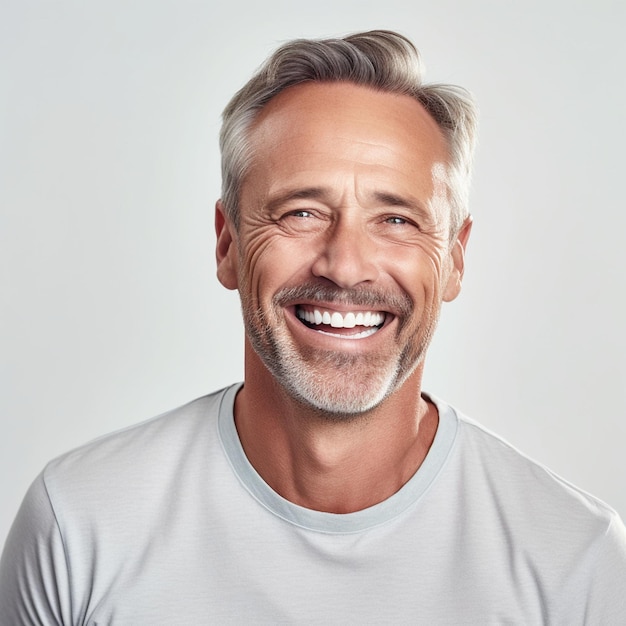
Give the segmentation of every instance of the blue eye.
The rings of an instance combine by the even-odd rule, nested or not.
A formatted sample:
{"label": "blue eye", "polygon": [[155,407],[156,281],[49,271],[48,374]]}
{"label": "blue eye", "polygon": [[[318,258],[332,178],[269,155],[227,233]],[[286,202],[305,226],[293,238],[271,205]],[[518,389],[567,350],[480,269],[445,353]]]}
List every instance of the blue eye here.
{"label": "blue eye", "polygon": [[393,216],[388,218],[385,220],[387,223],[398,225],[403,225],[408,223],[406,219],[397,216]]}
{"label": "blue eye", "polygon": [[305,210],[296,210],[289,213],[288,212],[288,216],[294,217],[303,218],[313,217],[313,213],[311,211]]}

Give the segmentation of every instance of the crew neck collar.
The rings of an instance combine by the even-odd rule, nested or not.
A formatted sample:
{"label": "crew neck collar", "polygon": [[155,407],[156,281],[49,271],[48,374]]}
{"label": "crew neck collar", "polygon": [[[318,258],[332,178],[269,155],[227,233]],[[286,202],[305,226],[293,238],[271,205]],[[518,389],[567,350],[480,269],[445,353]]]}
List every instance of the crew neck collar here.
{"label": "crew neck collar", "polygon": [[427,455],[418,470],[401,489],[380,503],[353,513],[340,514],[317,511],[294,504],[278,494],[264,481],[247,459],[239,438],[234,421],[234,403],[236,394],[242,386],[242,382],[227,388],[223,393],[220,405],[218,423],[219,434],[225,454],[237,478],[254,499],[275,515],[290,523],[313,531],[334,534],[343,534],[363,531],[383,524],[397,517],[417,503],[433,483],[446,461],[453,446],[458,428],[458,417],[451,407],[431,395],[424,394],[437,408],[439,415],[437,432]]}

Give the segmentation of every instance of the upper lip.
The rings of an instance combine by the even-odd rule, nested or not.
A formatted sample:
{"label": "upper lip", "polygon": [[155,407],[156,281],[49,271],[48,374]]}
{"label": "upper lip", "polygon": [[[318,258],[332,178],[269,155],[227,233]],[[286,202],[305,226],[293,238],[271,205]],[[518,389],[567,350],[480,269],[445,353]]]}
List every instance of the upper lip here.
{"label": "upper lip", "polygon": [[343,315],[350,313],[368,312],[384,314],[387,319],[396,318],[403,318],[409,314],[412,307],[408,297],[405,293],[385,291],[381,288],[363,289],[335,289],[327,286],[307,283],[298,286],[281,289],[274,297],[274,304],[279,307],[290,310],[295,314],[297,307],[314,308],[326,310],[330,313],[337,312]]}

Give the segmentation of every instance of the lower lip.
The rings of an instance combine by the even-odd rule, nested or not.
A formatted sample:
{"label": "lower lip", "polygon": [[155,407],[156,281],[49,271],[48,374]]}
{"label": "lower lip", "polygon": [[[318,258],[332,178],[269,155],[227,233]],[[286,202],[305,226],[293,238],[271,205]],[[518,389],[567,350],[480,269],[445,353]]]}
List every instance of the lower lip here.
{"label": "lower lip", "polygon": [[358,332],[354,332],[351,334],[347,334],[326,331],[319,328],[310,327],[305,324],[303,324],[307,329],[312,330],[321,334],[332,337],[344,340],[362,340],[375,334],[381,330],[382,326],[378,327],[362,327],[366,329]]}

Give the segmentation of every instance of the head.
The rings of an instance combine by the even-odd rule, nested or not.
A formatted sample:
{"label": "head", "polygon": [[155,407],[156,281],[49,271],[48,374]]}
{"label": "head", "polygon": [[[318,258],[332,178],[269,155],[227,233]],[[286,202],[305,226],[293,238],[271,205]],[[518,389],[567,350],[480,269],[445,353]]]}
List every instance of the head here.
{"label": "head", "polygon": [[468,92],[456,86],[424,83],[422,79],[423,68],[419,54],[411,42],[401,35],[388,31],[369,31],[336,39],[314,40],[296,40],[283,45],[263,64],[259,70],[231,100],[224,111],[220,142],[222,157],[222,202],[228,217],[236,227],[239,222],[239,204],[242,185],[254,156],[249,133],[260,113],[270,100],[288,88],[305,82],[347,82],[386,92],[410,96],[419,102],[435,121],[445,138],[448,146],[448,195],[451,213],[450,240],[454,239],[468,215],[468,198],[477,122],[476,108]]}
{"label": "head", "polygon": [[224,286],[239,290],[247,333],[246,380],[263,380],[262,389],[271,388],[275,381],[291,398],[328,416],[353,416],[371,411],[401,388],[412,398],[421,377],[421,366],[443,302],[457,297],[463,272],[463,253],[471,225],[466,203],[475,121],[474,109],[466,93],[453,87],[422,86],[417,52],[405,38],[385,31],[326,41],[297,41],[281,48],[233,99],[225,111],[222,138],[224,190],[216,210],[218,277]]}

